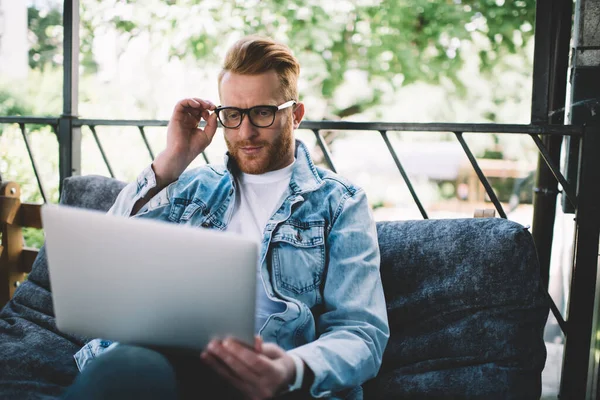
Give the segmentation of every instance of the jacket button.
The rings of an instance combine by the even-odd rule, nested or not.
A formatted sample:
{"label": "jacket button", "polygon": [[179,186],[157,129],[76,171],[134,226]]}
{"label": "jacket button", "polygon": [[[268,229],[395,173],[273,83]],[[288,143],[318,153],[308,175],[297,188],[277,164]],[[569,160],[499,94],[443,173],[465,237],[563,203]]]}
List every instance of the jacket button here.
{"label": "jacket button", "polygon": [[209,227],[209,223],[207,222],[203,222],[201,225],[201,226],[207,228],[205,227]]}

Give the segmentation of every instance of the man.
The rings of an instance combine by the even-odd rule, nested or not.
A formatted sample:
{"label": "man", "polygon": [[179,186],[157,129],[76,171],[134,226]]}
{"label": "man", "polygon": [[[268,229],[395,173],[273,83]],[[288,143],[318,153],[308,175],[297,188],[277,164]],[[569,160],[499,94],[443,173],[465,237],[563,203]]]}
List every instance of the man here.
{"label": "man", "polygon": [[[184,358],[163,354],[153,350],[96,340],[87,344],[75,357],[81,373],[66,394],[66,398],[153,398],[200,397],[216,389],[218,398],[245,398],[260,399],[280,396],[362,398],[361,384],[377,374],[389,335],[387,317],[379,267],[379,254],[375,226],[365,193],[332,172],[315,167],[304,144],[294,140],[293,131],[299,126],[304,114],[304,105],[298,101],[297,84],[300,67],[288,47],[264,38],[252,36],[240,40],[228,51],[219,78],[220,107],[207,100],[191,98],[177,102],[168,126],[166,148],[140,176],[120,193],[110,212],[114,214],[158,219],[235,232],[256,238],[261,244],[257,291],[256,338],[254,349],[250,349],[231,338],[212,341],[202,353]],[[228,152],[224,167],[207,166],[185,172],[189,164],[211,143],[219,122],[223,125]],[[201,119],[207,121],[203,129],[198,127]]]}

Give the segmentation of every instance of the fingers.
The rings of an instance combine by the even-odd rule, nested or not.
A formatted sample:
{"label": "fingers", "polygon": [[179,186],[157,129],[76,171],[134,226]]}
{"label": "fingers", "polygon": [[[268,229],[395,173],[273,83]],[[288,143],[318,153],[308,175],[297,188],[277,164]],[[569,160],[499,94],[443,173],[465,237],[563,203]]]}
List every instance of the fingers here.
{"label": "fingers", "polygon": [[211,115],[209,111],[205,109],[203,109],[200,113],[201,117],[205,120],[208,120],[210,116]]}
{"label": "fingers", "polygon": [[211,101],[205,100],[198,98],[193,98],[189,100],[193,100],[200,104],[205,108],[212,111],[212,110],[216,109],[216,106]]}
{"label": "fingers", "polygon": [[197,132],[206,134],[208,140],[210,143],[216,132],[218,127],[217,116],[215,112],[211,113],[216,107],[212,102],[198,98],[188,98],[181,100],[176,104],[172,120],[181,122],[190,127],[197,127],[203,118],[206,122],[206,125],[202,129],[198,129]]}
{"label": "fingers", "polygon": [[254,344],[254,348],[257,353],[262,353],[262,349],[263,341],[261,336],[257,335],[256,334]]}
{"label": "fingers", "polygon": [[[281,360],[271,360],[259,353],[255,352],[253,348],[234,339],[229,338],[222,341],[216,340],[211,341],[205,351],[201,354],[201,358],[205,363],[239,390],[251,398],[270,398],[279,391],[284,382],[285,374],[281,366]],[[261,337],[256,336],[255,341],[255,348],[264,348]],[[277,350],[279,346],[273,345]]]}
{"label": "fingers", "polygon": [[217,107],[211,101],[205,100],[198,98],[186,98],[181,100],[176,104],[176,108],[179,107],[185,108],[213,110]]}
{"label": "fingers", "polygon": [[232,372],[219,358],[208,352],[203,352],[200,358],[215,371],[230,383],[238,390],[243,393],[251,393],[252,389],[250,385],[244,381],[240,380],[237,376],[235,376]]}
{"label": "fingers", "polygon": [[186,109],[185,113],[181,119],[179,119],[187,125],[192,125],[192,124],[197,126],[200,122],[201,118],[197,110]]}
{"label": "fingers", "polygon": [[174,114],[189,114],[198,120],[203,116],[205,111],[208,115],[208,110],[213,110],[217,107],[210,101],[197,98],[187,98],[179,101],[175,106],[174,110]]}
{"label": "fingers", "polygon": [[258,380],[261,372],[264,367],[260,369],[260,356],[244,346],[237,343],[230,339],[227,339],[222,342],[217,341],[213,341],[207,346],[206,350],[201,356],[202,358],[205,353],[222,362],[234,376],[246,382],[254,382]]}
{"label": "fingers", "polygon": [[239,372],[243,373],[247,370],[252,372],[252,374],[260,373],[268,368],[267,360],[250,348],[230,338],[223,340],[223,350],[228,353],[233,361],[237,364],[242,365]]}
{"label": "fingers", "polygon": [[285,351],[280,347],[275,344],[271,343],[264,343],[262,346],[262,353],[266,356],[271,359],[276,359],[281,358],[284,354],[285,356]]}
{"label": "fingers", "polygon": [[206,120],[206,124],[203,129],[207,136],[211,141],[215,134],[218,127],[217,118],[217,117],[216,113],[213,113],[208,116],[208,118],[203,118]]}

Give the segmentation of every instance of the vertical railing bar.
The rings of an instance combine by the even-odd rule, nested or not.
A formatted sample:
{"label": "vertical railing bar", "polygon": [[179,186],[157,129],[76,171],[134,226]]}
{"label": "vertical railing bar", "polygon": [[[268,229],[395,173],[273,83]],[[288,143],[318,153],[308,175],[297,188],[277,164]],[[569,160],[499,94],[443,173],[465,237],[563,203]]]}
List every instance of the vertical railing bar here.
{"label": "vertical railing bar", "polygon": [[334,172],[337,172],[333,163],[331,155],[329,151],[329,150],[324,142],[319,130],[317,129],[313,129],[313,132],[315,135],[319,146],[322,151],[329,168],[330,169]]}
{"label": "vertical railing bar", "polygon": [[139,131],[150,156],[151,160],[152,161],[153,161],[155,157],[145,133],[144,128],[143,126],[138,126]]}
{"label": "vertical railing bar", "polygon": [[80,19],[80,0],[63,0],[63,7],[63,60],[62,64],[63,76],[63,100],[62,113],[59,119],[58,141],[59,147],[59,197],[62,196],[63,185],[66,178],[75,175],[81,175],[81,128],[74,126],[74,121],[78,118],[79,102],[79,74],[80,37],[79,33]]}
{"label": "vertical railing bar", "polygon": [[102,157],[109,172],[112,178],[115,178],[112,168],[110,164],[98,137],[94,125],[90,125],[89,127],[91,131],[96,142]]}
{"label": "vertical railing bar", "polygon": [[424,219],[429,219],[428,215],[419,198],[415,191],[411,181],[401,163],[387,135],[387,131],[383,130],[379,130],[380,133],[394,161],[412,196]]}
{"label": "vertical railing bar", "polygon": [[44,203],[47,203],[47,197],[41,181],[36,162],[32,154],[31,147],[27,135],[25,125],[24,123],[19,123],[19,125],[24,141],[34,172],[38,185],[41,195],[43,199]]}
{"label": "vertical railing bar", "polygon": [[[600,298],[600,286],[598,280],[598,265],[600,234],[600,209],[597,202],[600,197],[600,157],[600,124],[586,124],[580,147],[579,170],[577,185],[577,207],[575,215],[575,228],[573,248],[573,261],[567,311],[568,334],[565,338],[562,369],[559,395],[559,399],[596,399],[597,363],[597,356],[600,349],[600,341],[597,336],[600,330],[597,311]],[[592,396],[589,391],[595,392]]]}
{"label": "vertical railing bar", "polygon": [[463,137],[463,132],[454,132],[458,140],[463,148],[477,175],[480,181],[483,185],[487,193],[495,207],[498,212],[502,218],[507,219],[507,216],[495,193],[484,174],[479,166],[477,161],[467,144]]}
{"label": "vertical railing bar", "polygon": [[209,160],[206,154],[206,152],[203,152],[201,153],[206,163],[206,164],[210,164]]}
{"label": "vertical railing bar", "polygon": [[547,150],[540,138],[536,135],[531,134],[531,136],[538,148],[541,155],[554,176],[562,186],[567,198],[576,209],[577,207],[577,200],[575,192],[572,185],[569,183],[559,169],[552,160],[550,155]]}

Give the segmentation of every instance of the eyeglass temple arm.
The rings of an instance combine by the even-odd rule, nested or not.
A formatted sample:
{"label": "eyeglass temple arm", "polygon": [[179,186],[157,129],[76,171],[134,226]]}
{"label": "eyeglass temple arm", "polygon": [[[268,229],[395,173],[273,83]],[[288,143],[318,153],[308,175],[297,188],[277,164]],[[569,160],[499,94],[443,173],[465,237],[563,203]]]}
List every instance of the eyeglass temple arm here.
{"label": "eyeglass temple arm", "polygon": [[283,104],[282,104],[276,108],[279,110],[289,107],[297,103],[296,102],[295,100],[291,100],[287,102]]}

